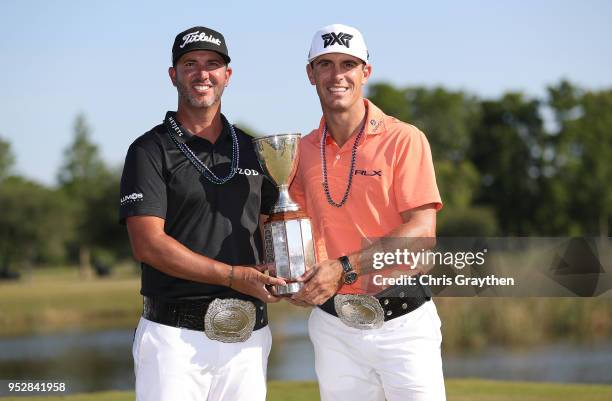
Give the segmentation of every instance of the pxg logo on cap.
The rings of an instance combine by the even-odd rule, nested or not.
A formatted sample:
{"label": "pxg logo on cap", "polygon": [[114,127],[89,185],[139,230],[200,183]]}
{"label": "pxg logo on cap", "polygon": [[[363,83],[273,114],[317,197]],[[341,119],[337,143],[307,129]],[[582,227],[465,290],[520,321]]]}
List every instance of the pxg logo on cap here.
{"label": "pxg logo on cap", "polygon": [[330,33],[324,34],[320,37],[324,40],[324,49],[331,45],[333,45],[337,43],[344,46],[348,48],[350,47],[350,41],[353,37],[353,35],[343,33],[343,32],[337,33],[334,32]]}
{"label": "pxg logo on cap", "polygon": [[222,34],[209,28],[198,26],[186,30],[178,34],[175,39],[172,49],[172,61],[174,66],[181,56],[189,52],[199,50],[207,50],[217,52],[228,64],[231,60],[229,56],[225,40]]}
{"label": "pxg logo on cap", "polygon": [[367,63],[368,59],[368,50],[362,35],[356,28],[341,24],[333,24],[320,29],[315,34],[312,40],[311,46],[308,57],[308,62],[312,62],[316,58],[324,54],[333,53],[342,53],[351,55],[358,58]]}

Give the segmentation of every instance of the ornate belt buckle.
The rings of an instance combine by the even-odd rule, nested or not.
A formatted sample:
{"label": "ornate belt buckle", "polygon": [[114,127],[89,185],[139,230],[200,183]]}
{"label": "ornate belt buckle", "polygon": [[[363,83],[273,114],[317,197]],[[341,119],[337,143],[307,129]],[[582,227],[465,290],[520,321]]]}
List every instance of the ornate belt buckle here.
{"label": "ornate belt buckle", "polygon": [[243,342],[247,340],[251,335],[255,324],[256,309],[254,304],[248,301],[236,299],[215,299],[210,304],[205,315],[205,333],[208,338],[226,343]]}
{"label": "ornate belt buckle", "polygon": [[359,329],[376,329],[381,327],[384,322],[384,312],[382,307],[379,302],[375,297],[366,295],[341,294],[335,296],[334,301],[335,311],[342,322],[347,326]]}

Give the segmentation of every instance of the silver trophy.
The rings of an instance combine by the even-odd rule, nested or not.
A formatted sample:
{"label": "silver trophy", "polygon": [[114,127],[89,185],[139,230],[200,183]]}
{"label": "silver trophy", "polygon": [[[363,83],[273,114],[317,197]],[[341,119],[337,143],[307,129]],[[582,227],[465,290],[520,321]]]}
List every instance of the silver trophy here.
{"label": "silver trophy", "polygon": [[277,186],[279,191],[279,197],[271,212],[270,216],[264,224],[264,244],[265,262],[273,265],[269,272],[273,276],[282,278],[289,283],[284,286],[274,286],[274,293],[279,296],[290,296],[299,291],[303,284],[294,281],[316,263],[312,231],[310,219],[306,215],[291,198],[288,191],[289,186],[297,170],[299,156],[298,147],[300,139],[300,134],[280,134],[253,139],[254,148],[262,168]]}

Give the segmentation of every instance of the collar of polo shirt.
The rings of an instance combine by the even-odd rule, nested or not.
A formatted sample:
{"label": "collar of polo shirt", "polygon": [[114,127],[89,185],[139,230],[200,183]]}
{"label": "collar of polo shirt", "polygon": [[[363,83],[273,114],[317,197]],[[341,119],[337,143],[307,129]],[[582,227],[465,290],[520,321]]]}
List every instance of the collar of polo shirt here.
{"label": "collar of polo shirt", "polygon": [[[380,134],[386,131],[384,120],[384,113],[378,107],[373,104],[367,99],[364,98],[363,100],[366,107],[366,119],[365,132],[364,132],[367,136]],[[318,141],[320,141],[323,131],[325,123],[324,117],[322,117],[320,123],[317,133]],[[329,134],[326,139],[326,143],[330,143],[334,139]],[[359,141],[362,142],[363,140]]]}
{"label": "collar of polo shirt", "polygon": [[[193,141],[198,138],[203,139],[197,136],[192,133],[179,122],[176,117],[176,112],[168,112],[176,121],[180,128],[183,135],[181,136],[176,135],[177,140],[182,143],[188,143]],[[231,141],[231,135],[227,124],[223,124],[222,130],[216,142],[217,143],[220,141]],[[228,121],[222,113],[223,120]]]}

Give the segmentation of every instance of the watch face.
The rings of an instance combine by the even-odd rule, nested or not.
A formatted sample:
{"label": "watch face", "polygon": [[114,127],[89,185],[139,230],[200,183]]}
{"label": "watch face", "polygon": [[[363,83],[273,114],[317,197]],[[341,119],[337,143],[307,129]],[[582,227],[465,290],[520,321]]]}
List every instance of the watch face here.
{"label": "watch face", "polygon": [[344,276],[344,283],[346,284],[350,284],[354,283],[357,279],[357,273],[353,271],[349,272],[347,272]]}

